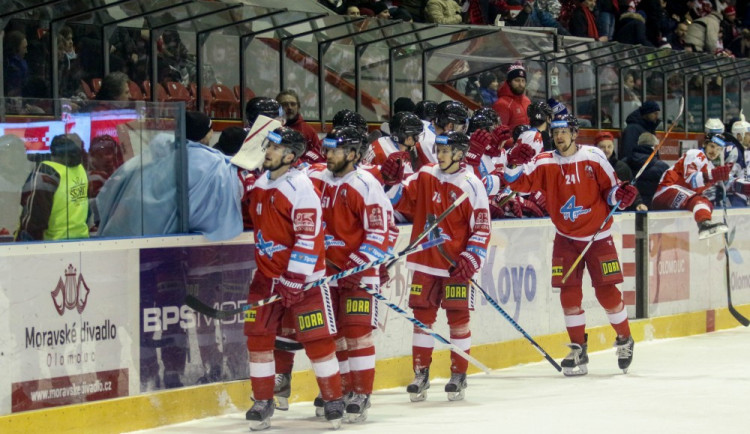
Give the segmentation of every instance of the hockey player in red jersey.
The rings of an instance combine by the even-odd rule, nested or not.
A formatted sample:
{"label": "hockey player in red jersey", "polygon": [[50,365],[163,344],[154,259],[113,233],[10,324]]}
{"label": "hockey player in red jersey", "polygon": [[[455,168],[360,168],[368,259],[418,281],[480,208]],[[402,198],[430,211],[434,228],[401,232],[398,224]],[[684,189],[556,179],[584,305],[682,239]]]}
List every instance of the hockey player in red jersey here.
{"label": "hockey player in red jersey", "polygon": [[381,167],[381,174],[385,185],[392,185],[400,182],[403,177],[413,173],[413,168],[420,164],[420,153],[417,148],[419,136],[423,133],[423,123],[413,112],[398,112],[391,119],[389,123],[391,135],[381,137],[373,141],[363,158],[363,163]]}
{"label": "hockey player in red jersey", "polygon": [[[614,171],[601,150],[591,146],[576,145],[575,140],[578,134],[577,120],[572,115],[555,117],[550,127],[556,150],[543,152],[533,157],[535,153],[532,147],[522,142],[509,151],[505,177],[513,190],[521,192],[541,190],[547,198],[547,209],[557,232],[553,243],[552,266],[552,286],[560,289],[560,297],[570,341],[570,352],[561,363],[565,375],[585,375],[588,361],[585,327],[585,314],[582,308],[582,281],[584,267],[588,268],[598,301],[606,311],[609,321],[617,334],[616,344],[619,367],[626,372],[632,360],[633,341],[625,308],[620,292],[615,285],[623,281],[620,265],[610,232],[611,220],[597,233],[612,207],[619,203],[619,209],[626,209],[634,200],[638,191],[632,185],[619,182]],[[565,283],[561,280],[596,233],[596,239]]]}
{"label": "hockey player in red jersey", "polygon": [[304,136],[284,126],[268,134],[267,148],[263,165],[264,172],[250,190],[250,214],[255,230],[255,260],[258,268],[250,285],[248,303],[252,303],[277,293],[282,297],[280,303],[271,303],[246,312],[244,330],[250,355],[250,372],[254,404],[246,415],[252,430],[268,428],[274,411],[273,395],[275,370],[273,353],[274,343],[279,322],[286,313],[292,316],[297,339],[303,344],[310,360],[325,403],[325,416],[335,427],[339,427],[344,414],[339,368],[335,355],[336,346],[333,337],[337,332],[328,285],[322,285],[303,292],[304,285],[325,276],[324,233],[321,220],[322,214],[320,200],[309,178],[302,171],[291,167],[305,151]]}
{"label": "hockey player in red jersey", "polygon": [[[440,236],[445,240],[440,249],[431,249],[410,255],[405,266],[414,271],[410,289],[409,306],[413,309],[414,317],[430,327],[434,324],[439,306],[445,309],[450,331],[450,342],[468,353],[471,345],[470,312],[474,307],[474,290],[469,281],[479,271],[485,258],[491,230],[487,196],[481,182],[463,160],[469,147],[469,138],[463,133],[451,131],[436,138],[437,164],[426,165],[388,193],[396,211],[403,211],[413,216],[412,240],[463,193],[467,192],[470,197],[444,218],[430,237]],[[425,390],[429,388],[429,373],[434,343],[433,338],[414,326],[412,354],[415,379],[407,388],[412,401],[420,401],[426,398]],[[451,352],[451,377],[445,388],[450,400],[463,399],[468,361]],[[450,261],[454,261],[457,265],[452,269]]]}
{"label": "hockey player in red jersey", "polygon": [[732,167],[732,163],[716,167],[710,162],[718,159],[724,151],[725,142],[718,133],[705,142],[703,150],[692,149],[687,151],[677,162],[673,167],[664,172],[652,202],[652,209],[658,210],[679,209],[692,211],[699,230],[699,239],[704,239],[714,235],[726,233],[728,229],[725,223],[711,223],[713,206],[710,200],[701,194],[706,189],[717,182],[728,181]]}
{"label": "hockey player in red jersey", "polygon": [[[380,183],[372,174],[355,166],[360,160],[366,139],[355,127],[344,127],[331,131],[323,141],[323,149],[327,159],[327,170],[310,173],[313,183],[321,193],[328,273],[331,274],[383,258],[386,254],[390,243],[388,233],[393,209]],[[372,393],[375,370],[375,352],[373,332],[378,323],[378,306],[373,297],[359,287],[360,283],[376,289],[380,284],[380,278],[376,267],[332,283],[338,329],[337,343],[337,353],[346,403],[346,419],[351,422],[360,422],[366,419]]]}

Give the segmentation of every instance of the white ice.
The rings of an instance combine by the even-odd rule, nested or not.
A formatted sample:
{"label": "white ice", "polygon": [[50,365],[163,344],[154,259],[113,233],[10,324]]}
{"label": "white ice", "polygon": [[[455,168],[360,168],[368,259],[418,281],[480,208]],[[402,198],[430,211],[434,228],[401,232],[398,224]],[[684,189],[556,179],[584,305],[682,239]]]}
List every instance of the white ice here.
{"label": "white ice", "polygon": [[[545,361],[494,371],[491,375],[479,374],[470,376],[465,401],[449,403],[443,390],[446,379],[433,380],[426,402],[411,403],[404,388],[375,391],[368,419],[364,424],[344,424],[338,432],[377,433],[535,433],[660,434],[683,433],[750,433],[750,328],[737,328],[684,338],[666,339],[636,343],[633,363],[626,375],[618,369],[614,349],[590,354],[588,376],[566,378]],[[329,423],[315,417],[312,402],[292,404],[288,412],[276,411],[267,433],[304,433],[331,432]],[[145,433],[234,433],[249,432],[243,409],[232,414],[138,432]]]}

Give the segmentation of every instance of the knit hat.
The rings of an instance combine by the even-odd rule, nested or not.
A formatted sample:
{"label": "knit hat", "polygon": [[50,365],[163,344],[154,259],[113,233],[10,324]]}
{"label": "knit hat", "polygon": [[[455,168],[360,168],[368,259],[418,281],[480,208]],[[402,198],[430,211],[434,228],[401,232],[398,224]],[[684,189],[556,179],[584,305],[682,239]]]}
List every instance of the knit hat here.
{"label": "knit hat", "polygon": [[646,115],[654,112],[661,111],[660,107],[658,103],[653,101],[645,101],[639,109],[641,115]]}
{"label": "knit hat", "polygon": [[518,63],[514,63],[516,64],[511,65],[507,73],[506,77],[506,81],[509,82],[516,78],[523,77],[521,78],[526,78],[526,71],[522,64]]}
{"label": "knit hat", "polygon": [[655,146],[658,142],[658,141],[657,137],[653,134],[648,132],[644,132],[638,137],[638,141],[637,144],[640,145]]}
{"label": "knit hat", "polygon": [[548,100],[548,104],[551,108],[553,112],[553,117],[559,115],[564,115],[568,114],[568,111],[566,107],[563,103],[557,101],[553,98],[549,98]]}
{"label": "knit hat", "polygon": [[383,1],[371,4],[370,8],[376,16],[382,12],[388,10],[388,5],[384,2],[381,2]]}
{"label": "knit hat", "polygon": [[185,124],[186,138],[191,141],[198,142],[204,138],[208,134],[212,127],[212,121],[207,115],[201,112],[188,111],[185,115]]}
{"label": "knit hat", "polygon": [[596,137],[595,136],[594,144],[597,145],[601,142],[605,140],[609,140],[614,141],[614,137],[613,136],[610,132],[602,131],[602,132],[598,133]]}

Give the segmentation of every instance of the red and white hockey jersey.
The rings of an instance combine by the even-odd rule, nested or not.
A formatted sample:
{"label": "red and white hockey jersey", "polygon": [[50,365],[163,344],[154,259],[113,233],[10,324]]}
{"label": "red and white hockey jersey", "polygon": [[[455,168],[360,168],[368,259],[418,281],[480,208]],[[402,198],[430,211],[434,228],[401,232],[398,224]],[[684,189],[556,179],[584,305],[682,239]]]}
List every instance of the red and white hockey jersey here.
{"label": "red and white hockey jersey", "polygon": [[[540,190],[546,195],[546,208],[558,233],[572,239],[588,241],[596,232],[615,204],[614,195],[618,181],[614,170],[601,150],[591,146],[578,145],[577,153],[564,158],[556,151],[541,152],[529,164],[505,169],[505,178],[511,189],[520,193],[527,193]],[[601,239],[610,235],[611,219],[596,238]]]}
{"label": "red and white hockey jersey", "polygon": [[[442,248],[454,262],[463,251],[475,253],[484,262],[491,232],[491,223],[488,199],[482,183],[468,166],[463,165],[457,172],[450,174],[443,172],[438,165],[430,164],[422,168],[388,193],[395,210],[413,216],[412,241],[429,225],[428,216],[438,216],[455,202],[457,198],[465,192],[469,193],[468,198],[442,220],[437,229],[444,241]],[[448,277],[451,265],[441,254],[437,248],[434,247],[408,256],[406,268],[437,276]]]}
{"label": "red and white hockey jersey", "polygon": [[518,136],[518,141],[527,144],[533,148],[536,154],[538,154],[544,151],[544,144],[542,134],[540,131],[535,128],[532,128],[526,131],[525,131]]}
{"label": "red and white hockey jersey", "polygon": [[657,196],[666,188],[673,186],[677,186],[689,189],[696,193],[701,193],[713,183],[709,178],[709,173],[715,167],[708,159],[702,150],[692,149],[686,152],[671,168],[664,172],[655,196]]}
{"label": "red and white hockey jersey", "polygon": [[[357,251],[367,257],[370,262],[384,258],[390,245],[389,231],[393,217],[393,209],[381,185],[372,174],[362,169],[357,169],[337,179],[328,169],[321,171],[316,171],[309,174],[315,187],[320,191],[325,231],[326,258],[341,269],[347,265],[350,253]],[[377,267],[362,272],[362,282],[369,285],[375,285],[380,283]]]}
{"label": "red and white hockey jersey", "polygon": [[287,270],[307,276],[307,283],[323,277],[325,273],[324,233],[321,220],[322,213],[320,199],[310,179],[300,170],[293,168],[275,180],[269,179],[269,172],[265,172],[256,182],[249,194],[250,198],[249,212],[255,229],[255,257],[258,271],[271,278],[277,277]]}
{"label": "red and white hockey jersey", "polygon": [[489,197],[493,197],[505,189],[505,184],[503,178],[503,169],[507,162],[507,153],[505,149],[502,149],[500,155],[496,157],[491,157],[484,153],[481,158],[480,163],[474,170],[475,175],[483,182],[486,191]]}

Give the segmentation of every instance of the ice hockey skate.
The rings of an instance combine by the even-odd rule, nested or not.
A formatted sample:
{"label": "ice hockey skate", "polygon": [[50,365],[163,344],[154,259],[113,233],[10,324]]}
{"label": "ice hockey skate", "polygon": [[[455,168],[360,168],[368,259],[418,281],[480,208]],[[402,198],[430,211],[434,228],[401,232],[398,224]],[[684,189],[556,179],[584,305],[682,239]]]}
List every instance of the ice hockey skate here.
{"label": "ice hockey skate", "polygon": [[585,343],[582,345],[574,343],[566,344],[570,349],[569,354],[564,358],[560,364],[563,370],[563,374],[566,376],[575,376],[586,375],[588,371],[587,370],[588,357],[587,352],[587,344]]}
{"label": "ice hockey skate", "polygon": [[315,413],[317,417],[323,417],[325,413],[324,410],[325,403],[323,399],[322,398],[322,394],[319,392],[318,396],[315,398],[313,403],[315,408]]}
{"label": "ice hockey skate", "polygon": [[451,377],[449,381],[445,386],[445,391],[447,395],[449,401],[456,401],[463,400],[467,386],[466,374],[452,373]]}
{"label": "ice hockey skate", "polygon": [[425,368],[415,372],[415,377],[411,384],[407,385],[407,391],[410,395],[411,402],[417,402],[424,401],[427,395],[426,390],[430,388],[429,377],[429,368]]}
{"label": "ice hockey skate", "polygon": [[714,223],[709,220],[705,220],[699,224],[699,239],[701,240],[706,239],[713,236],[723,234],[728,232],[728,228],[726,224],[720,222],[718,223]]}
{"label": "ice hockey skate", "polygon": [[364,422],[367,418],[367,412],[370,407],[370,395],[354,393],[347,401],[346,410],[346,421],[350,423],[359,423]]}
{"label": "ice hockey skate", "polygon": [[275,406],[276,410],[287,411],[289,408],[289,403],[288,401],[291,394],[291,374],[277,374],[275,378],[274,390]]}
{"label": "ice hockey skate", "polygon": [[618,337],[615,342],[616,352],[618,360],[618,365],[620,369],[622,369],[623,373],[627,373],[629,367],[632,361],[633,356],[634,342],[631,335],[626,338],[622,338]]}
{"label": "ice hockey skate", "polygon": [[275,407],[273,400],[256,400],[253,405],[246,413],[246,420],[250,421],[250,425],[249,427],[251,431],[258,431],[266,429],[270,427],[270,420],[274,412]]}
{"label": "ice hockey skate", "polygon": [[325,402],[324,407],[324,415],[327,421],[329,421],[332,425],[333,429],[339,429],[341,426],[346,406],[343,399],[336,400]]}

